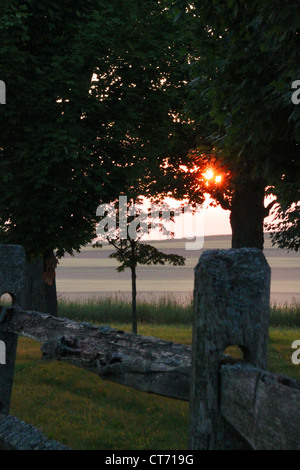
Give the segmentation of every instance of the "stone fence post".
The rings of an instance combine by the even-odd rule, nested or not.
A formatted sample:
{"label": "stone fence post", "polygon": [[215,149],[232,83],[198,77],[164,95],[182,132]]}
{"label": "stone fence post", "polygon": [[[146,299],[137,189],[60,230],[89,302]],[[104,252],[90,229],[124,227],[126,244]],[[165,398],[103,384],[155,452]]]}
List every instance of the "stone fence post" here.
{"label": "stone fence post", "polygon": [[[11,294],[13,304],[22,307],[25,293],[25,272],[26,262],[25,253],[23,247],[18,245],[0,245],[0,296],[5,293]],[[5,364],[0,364],[0,414],[9,414],[11,395],[13,383],[17,344],[18,335],[14,333],[8,333],[0,330],[0,339],[2,346],[5,345]]]}
{"label": "stone fence post", "polygon": [[270,283],[270,268],[261,250],[252,248],[204,251],[195,270],[194,299],[194,316],[190,405],[189,450],[229,449],[248,448],[247,444],[234,429],[221,415],[219,403],[219,369],[224,351],[228,346],[239,345],[244,355],[244,360],[261,369],[266,369],[267,365]]}

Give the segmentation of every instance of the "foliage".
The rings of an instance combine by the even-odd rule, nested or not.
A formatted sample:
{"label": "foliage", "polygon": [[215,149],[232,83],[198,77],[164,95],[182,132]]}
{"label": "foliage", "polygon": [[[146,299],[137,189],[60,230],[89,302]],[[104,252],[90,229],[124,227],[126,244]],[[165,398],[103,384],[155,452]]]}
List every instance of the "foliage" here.
{"label": "foliage", "polygon": [[116,251],[108,256],[119,261],[120,265],[117,269],[118,272],[122,272],[127,268],[135,268],[139,265],[165,265],[166,263],[171,264],[174,266],[183,266],[185,260],[182,256],[175,254],[166,254],[160,251],[152,245],[132,240],[110,240],[109,243],[114,247]]}
{"label": "foliage", "polygon": [[280,206],[277,209],[275,222],[272,223],[267,226],[268,229],[274,231],[271,234],[272,243],[275,245],[276,244],[281,248],[289,250],[299,251],[300,247],[300,203],[296,203],[285,209]]}
{"label": "foliage", "polygon": [[[198,133],[199,154],[203,153],[203,144],[209,148],[209,153],[230,171],[231,196],[243,186],[252,185],[270,190],[276,195],[281,206],[281,212],[285,212],[288,208],[281,196],[294,185],[293,202],[299,201],[300,159],[299,141],[300,121],[300,107],[292,104],[292,82],[300,77],[300,71],[298,63],[299,37],[298,4],[280,0],[271,3],[264,1],[244,2],[229,0],[222,2],[207,0],[190,2],[179,0],[175,2],[178,28],[182,31],[188,27],[193,33],[194,40],[190,52],[191,74],[185,111]],[[193,180],[195,174],[181,175],[186,192],[188,192],[188,179]],[[222,190],[213,195],[222,205]],[[193,182],[191,197],[196,193]],[[201,184],[197,190],[202,192]]]}
{"label": "foliage", "polygon": [[[56,248],[60,257],[65,251],[70,252],[89,240],[95,218],[94,205],[99,198],[99,183],[104,173],[94,149],[95,134],[90,130],[87,119],[83,119],[83,115],[91,113],[95,101],[89,93],[91,75],[97,55],[99,40],[96,34],[105,23],[105,18],[95,11],[97,4],[94,0],[58,3],[58,2],[28,0],[24,1],[1,2],[1,21],[2,39],[0,48],[1,66],[0,72],[7,85],[7,104],[1,114],[0,204],[1,226],[1,242],[8,243],[12,242],[24,245],[28,256],[38,256]],[[110,39],[102,34],[103,45]]]}
{"label": "foliage", "polygon": [[95,236],[96,209],[100,201],[108,202],[123,191],[140,185],[152,163],[161,158],[173,144],[169,134],[175,135],[180,126],[173,118],[185,74],[183,53],[176,54],[179,40],[172,20],[161,2],[130,0],[126,3],[114,0],[108,3],[102,0],[72,1],[2,0],[1,15],[0,75],[7,85],[7,105],[1,107],[0,168],[0,240],[4,243],[21,243],[29,256],[39,256],[55,249],[58,256],[78,250]]}
{"label": "foliage", "polygon": [[[195,49],[198,56],[192,66],[192,72],[195,82],[191,91],[193,100],[190,104],[190,110],[196,112],[197,117],[201,119],[199,111],[203,105],[203,94],[205,94],[205,105],[209,99],[209,113],[218,129],[214,131],[210,139],[214,146],[222,150],[222,156],[230,161],[231,165],[240,172],[250,172],[253,177],[265,178],[269,183],[276,183],[283,173],[297,165],[295,159],[299,137],[300,114],[291,101],[291,84],[300,74],[300,70],[296,60],[298,45],[298,24],[292,18],[297,17],[297,5],[281,0],[274,3],[254,1],[249,4],[228,0],[224,2],[195,1],[196,23]],[[202,120],[206,119],[206,114],[202,115]]]}
{"label": "foliage", "polygon": [[[105,297],[72,300],[64,298],[59,298],[59,316],[63,318],[67,318],[78,321],[84,321],[96,323],[99,325],[117,323],[122,322],[123,325],[130,325],[132,318],[131,305],[129,299],[124,295],[117,294]],[[170,325],[192,325],[193,321],[193,298],[188,296],[183,300],[175,298],[173,294],[159,296],[150,294],[148,298],[137,300],[138,314],[138,319],[142,325],[151,324],[163,326]],[[270,327],[289,327],[300,328],[300,301],[293,298],[293,300],[281,304],[272,302],[270,306]]]}
{"label": "foliage", "polygon": [[[58,304],[60,317],[80,321],[94,322],[100,325],[106,324],[117,323],[130,324],[132,321],[132,307],[130,299],[126,294],[117,293],[106,296],[99,295],[97,298],[75,299],[60,298]],[[138,321],[143,325],[147,323],[162,325],[174,324],[179,325],[192,325],[193,317],[193,301],[192,296],[187,296],[185,302],[178,299],[171,293],[167,295],[158,296],[150,292],[146,298],[137,298]]]}
{"label": "foliage", "polygon": [[284,178],[281,183],[276,186],[276,191],[277,200],[279,203],[275,208],[275,217],[274,222],[267,225],[268,230],[271,230],[271,237],[273,245],[277,244],[281,248],[289,250],[299,251],[300,245],[300,192],[299,183],[296,179],[294,183],[286,182]]}

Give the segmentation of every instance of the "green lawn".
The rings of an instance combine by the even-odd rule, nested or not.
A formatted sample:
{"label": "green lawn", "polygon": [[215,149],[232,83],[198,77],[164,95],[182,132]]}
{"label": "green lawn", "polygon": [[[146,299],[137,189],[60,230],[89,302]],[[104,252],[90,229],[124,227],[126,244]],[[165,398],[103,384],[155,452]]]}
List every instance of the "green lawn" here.
{"label": "green lawn", "polygon": [[[122,386],[104,381],[95,375],[61,362],[48,363],[40,360],[41,354],[39,344],[27,338],[19,338],[18,353],[12,401],[11,413],[43,430],[48,437],[58,440],[74,449],[137,450],[141,449],[158,450],[177,450],[187,449],[188,421],[189,407],[188,403],[144,393]],[[269,347],[269,370],[284,373],[300,381],[300,366],[293,365],[291,361],[291,345],[293,341],[300,338],[300,328],[271,328]],[[159,325],[141,324],[139,330],[140,334],[155,336],[168,340],[190,344],[192,331],[191,327],[184,325]],[[114,324],[119,329],[130,330],[130,324]]]}

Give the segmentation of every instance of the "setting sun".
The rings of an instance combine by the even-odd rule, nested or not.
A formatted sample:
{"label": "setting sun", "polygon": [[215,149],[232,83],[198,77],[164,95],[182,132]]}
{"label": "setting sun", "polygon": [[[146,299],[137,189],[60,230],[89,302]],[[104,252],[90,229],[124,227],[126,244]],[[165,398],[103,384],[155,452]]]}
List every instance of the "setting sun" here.
{"label": "setting sun", "polygon": [[214,178],[215,183],[220,183],[222,180],[222,176],[220,175],[215,175],[215,173],[212,168],[208,169],[207,169],[205,173],[203,173],[204,178],[208,181],[213,180]]}
{"label": "setting sun", "polygon": [[211,180],[213,178],[214,174],[213,170],[211,169],[209,169],[202,175],[206,178],[204,179]]}

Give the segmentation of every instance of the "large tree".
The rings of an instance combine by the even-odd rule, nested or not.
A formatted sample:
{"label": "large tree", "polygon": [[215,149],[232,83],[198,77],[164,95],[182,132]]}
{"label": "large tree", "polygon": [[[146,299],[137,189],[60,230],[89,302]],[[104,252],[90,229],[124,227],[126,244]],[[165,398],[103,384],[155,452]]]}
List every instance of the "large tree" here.
{"label": "large tree", "polygon": [[[72,1],[2,0],[1,6],[0,76],[7,84],[7,104],[1,108],[0,167],[0,239],[1,243],[18,243],[24,245],[28,260],[43,259],[43,270],[48,302],[46,309],[54,313],[56,309],[55,268],[57,261],[65,252],[73,253],[95,236],[96,209],[100,201],[108,202],[147,178],[147,170],[152,156],[160,158],[167,154],[172,142],[170,135],[175,134],[180,127],[173,117],[184,78],[184,70],[180,64],[186,62],[182,55],[176,55],[177,41],[173,20],[167,13],[162,2],[130,0],[126,3],[114,1],[108,3],[102,0]],[[31,265],[36,273],[35,260]]]}
{"label": "large tree", "polygon": [[16,243],[24,245],[29,262],[39,257],[44,261],[45,288],[50,295],[45,308],[55,314],[55,291],[48,286],[55,286],[54,280],[55,264],[54,253],[59,256],[77,249],[89,240],[95,217],[93,206],[99,198],[99,184],[94,184],[101,179],[104,172],[94,151],[95,135],[88,125],[85,113],[89,115],[95,100],[89,93],[90,83],[97,54],[97,44],[101,38],[105,47],[109,37],[105,35],[95,37],[96,31],[100,32],[105,20],[96,10],[98,1],[67,1],[62,4],[57,2],[28,0],[24,1],[5,1],[1,3],[1,20],[0,73],[7,86],[7,103],[1,115],[0,201],[1,243]]}
{"label": "large tree", "polygon": [[[191,67],[191,78],[187,103],[185,110],[198,136],[195,162],[191,160],[191,153],[178,163],[170,158],[168,167],[173,168],[179,180],[178,169],[184,166],[180,191],[189,195],[189,180],[191,184],[192,197],[205,191],[213,195],[216,201],[231,212],[230,218],[233,234],[232,243],[234,247],[247,246],[263,247],[263,222],[274,202],[268,207],[264,207],[264,199],[267,191],[277,195],[286,188],[293,189],[294,202],[299,200],[300,158],[299,144],[300,116],[299,111],[291,101],[292,92],[290,84],[300,76],[299,64],[299,16],[297,4],[281,0],[273,2],[244,2],[227,0],[222,3],[210,0],[189,2],[181,0],[175,2],[178,11],[178,28],[184,30],[188,27],[193,32],[194,40],[189,55]],[[208,166],[216,167],[219,171],[222,166],[227,178],[227,184],[208,184],[202,176]]]}

